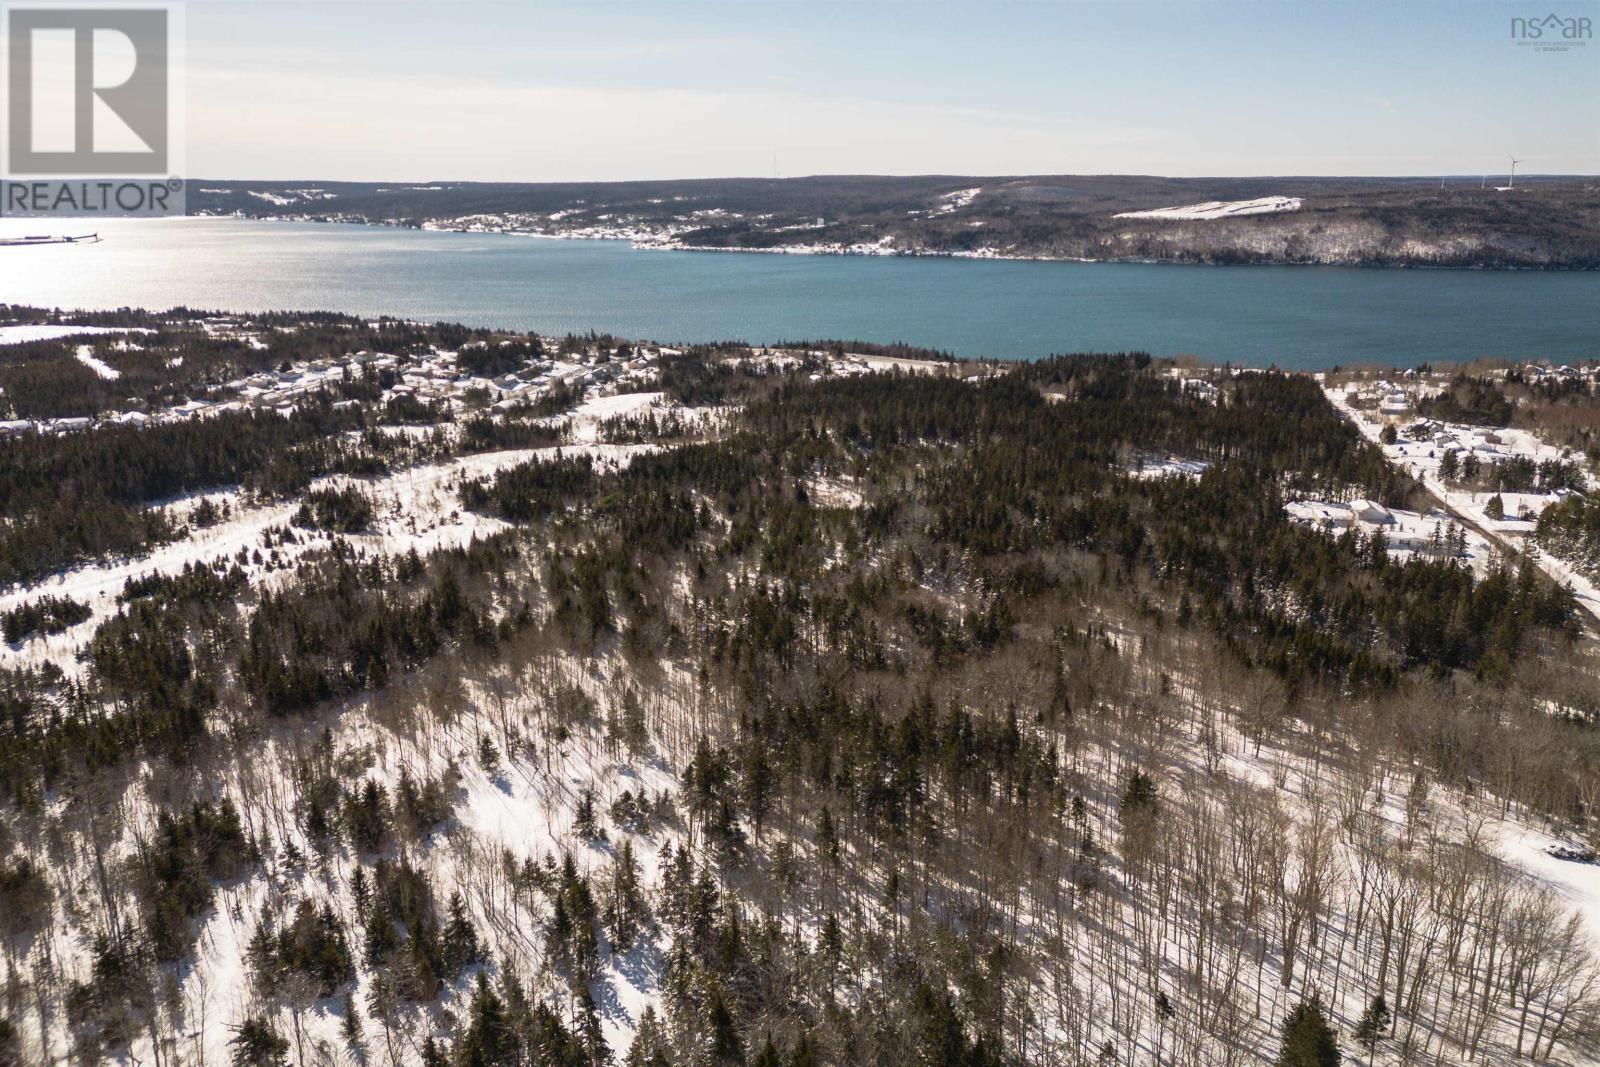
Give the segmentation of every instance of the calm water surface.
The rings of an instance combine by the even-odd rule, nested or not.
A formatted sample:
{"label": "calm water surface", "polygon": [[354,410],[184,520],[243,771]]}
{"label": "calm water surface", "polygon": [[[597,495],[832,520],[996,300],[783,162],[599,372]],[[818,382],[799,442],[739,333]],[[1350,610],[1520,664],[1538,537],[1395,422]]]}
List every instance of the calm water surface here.
{"label": "calm water surface", "polygon": [[[236,310],[317,309],[447,320],[557,333],[594,330],[667,342],[737,338],[756,343],[821,336],[911,342],[970,356],[1035,357],[1055,352],[1132,350],[1307,369],[1364,361],[1403,364],[1494,355],[1567,361],[1600,357],[1600,273],[1438,271],[1292,267],[1203,267],[637,251],[624,242],[573,241],[226,219],[98,220],[104,241],[98,245],[0,249],[0,302],[82,308],[187,306]],[[71,224],[7,221],[0,233],[75,232]]]}

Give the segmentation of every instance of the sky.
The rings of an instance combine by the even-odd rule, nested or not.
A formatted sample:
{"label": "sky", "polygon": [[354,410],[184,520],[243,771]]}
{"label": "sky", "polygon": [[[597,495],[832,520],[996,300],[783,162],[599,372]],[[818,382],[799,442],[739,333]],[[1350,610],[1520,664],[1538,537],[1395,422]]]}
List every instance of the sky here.
{"label": "sky", "polygon": [[241,179],[550,181],[865,173],[1028,174],[1057,173],[1418,175],[1504,173],[1509,153],[1527,159],[1518,172],[1600,174],[1600,38],[1561,54],[1516,46],[1511,18],[1555,13],[1600,21],[1600,0],[1331,2],[967,2],[772,2],[539,3],[191,0],[186,6],[188,174]]}

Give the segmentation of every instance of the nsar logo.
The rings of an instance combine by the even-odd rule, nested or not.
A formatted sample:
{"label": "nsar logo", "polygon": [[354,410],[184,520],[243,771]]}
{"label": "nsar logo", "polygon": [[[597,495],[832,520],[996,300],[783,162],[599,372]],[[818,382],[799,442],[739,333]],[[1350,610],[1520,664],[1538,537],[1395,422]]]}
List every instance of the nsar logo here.
{"label": "nsar logo", "polygon": [[1592,19],[1584,16],[1563,16],[1552,13],[1542,17],[1513,17],[1510,21],[1510,36],[1520,46],[1530,47],[1540,51],[1566,51],[1586,45],[1593,35]]}

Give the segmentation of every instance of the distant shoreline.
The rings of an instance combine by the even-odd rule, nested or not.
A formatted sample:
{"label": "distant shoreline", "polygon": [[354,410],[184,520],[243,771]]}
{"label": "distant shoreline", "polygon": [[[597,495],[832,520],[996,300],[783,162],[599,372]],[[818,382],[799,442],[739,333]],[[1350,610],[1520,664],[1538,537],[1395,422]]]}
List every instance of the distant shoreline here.
{"label": "distant shoreline", "polygon": [[797,245],[779,245],[760,247],[684,244],[622,234],[599,234],[574,231],[555,233],[502,229],[475,229],[420,225],[383,220],[227,213],[199,213],[186,218],[236,219],[241,221],[355,226],[414,231],[558,240],[627,242],[635,251],[649,251],[870,258],[935,259],[1012,262],[1094,264],[1128,264],[1160,266],[1233,268],[1270,267],[1349,268],[1372,270],[1415,270],[1493,273],[1600,273],[1600,266],[1566,265],[1517,265],[1447,264],[1360,259],[1317,261],[1271,258],[1235,261],[1165,257],[1083,257],[1014,253],[983,249],[977,252],[898,249],[874,251],[854,246],[828,247]]}
{"label": "distant shoreline", "polygon": [[1449,183],[1438,179],[1259,176],[1251,178],[1169,178],[1148,175],[918,176],[840,176],[781,179],[704,179],[620,182],[379,184],[374,182],[198,180],[187,202],[193,212],[261,219],[343,220],[359,224],[630,240],[642,249],[1113,263],[1141,264],[1408,267],[1449,269],[1600,271],[1600,182],[1588,177],[1520,177],[1514,195],[1477,181]]}

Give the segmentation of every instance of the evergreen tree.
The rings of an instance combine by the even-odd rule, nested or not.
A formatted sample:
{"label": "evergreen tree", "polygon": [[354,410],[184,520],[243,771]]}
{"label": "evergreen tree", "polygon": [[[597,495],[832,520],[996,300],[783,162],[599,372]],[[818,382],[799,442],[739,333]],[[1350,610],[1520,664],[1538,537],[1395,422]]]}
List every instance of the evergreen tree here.
{"label": "evergreen tree", "polygon": [[754,825],[758,842],[771,806],[776,784],[776,775],[767,756],[765,744],[758,737],[749,748],[749,754],[745,762],[742,794],[745,806]]}
{"label": "evergreen tree", "polygon": [[1158,787],[1152,777],[1135,768],[1130,773],[1121,802],[1121,813],[1124,820],[1154,814],[1158,801]]}
{"label": "evergreen tree", "polygon": [[605,836],[597,817],[594,791],[590,788],[585,788],[580,793],[574,820],[574,831],[585,841],[597,841]]}
{"label": "evergreen tree", "polygon": [[482,953],[477,934],[461,894],[458,889],[452,893],[448,908],[448,917],[441,936],[442,957],[447,973],[453,976],[464,968],[481,961]]}
{"label": "evergreen tree", "polygon": [[590,1065],[598,1065],[608,1063],[610,1059],[610,1050],[603,1034],[603,1030],[597,1008],[589,989],[585,987],[580,991],[578,1009],[578,1019],[580,1027],[580,1039]]}
{"label": "evergreen tree", "polygon": [[232,1049],[231,1062],[234,1067],[284,1067],[288,1062],[289,1042],[276,1031],[266,1017],[258,1015],[249,1018],[240,1026],[235,1036],[229,1043]]}
{"label": "evergreen tree", "polygon": [[15,1025],[8,1019],[0,1017],[0,1067],[21,1067],[24,1063],[21,1047],[21,1038]]}
{"label": "evergreen tree", "polygon": [[366,921],[365,940],[365,956],[369,965],[377,966],[384,962],[401,944],[401,937],[386,899],[380,896],[373,899]]}
{"label": "evergreen tree", "polygon": [[507,1021],[504,1003],[490,985],[486,976],[480,971],[469,1011],[467,1026],[456,1047],[454,1059],[457,1067],[508,1067],[515,1062],[515,1040]]}
{"label": "evergreen tree", "polygon": [[641,1014],[635,1034],[624,1061],[624,1067],[667,1067],[669,1062],[665,1052],[666,1041],[659,1018],[653,1005],[647,1005]]}
{"label": "evergreen tree", "polygon": [[1327,1020],[1318,997],[1314,995],[1310,1000],[1302,1001],[1293,1008],[1284,1021],[1281,1047],[1275,1067],[1339,1067],[1342,1057],[1337,1045],[1336,1035]]}
{"label": "evergreen tree", "polygon": [[1392,1015],[1384,997],[1380,994],[1373,997],[1359,1023],[1354,1035],[1357,1041],[1367,1049],[1369,1065],[1372,1061],[1377,1043],[1388,1029],[1392,1019]]}
{"label": "evergreen tree", "polygon": [[843,946],[842,932],[837,917],[832,911],[825,915],[818,941],[819,950],[831,967],[838,967],[842,956]]}
{"label": "evergreen tree", "polygon": [[363,1051],[363,1030],[360,1012],[356,1005],[354,994],[345,997],[345,1007],[341,1030],[347,1046],[356,1052],[359,1057]]}
{"label": "evergreen tree", "polygon": [[790,1051],[785,1067],[817,1067],[817,1057],[814,1044],[809,1034],[803,1034]]}
{"label": "evergreen tree", "polygon": [[926,983],[920,983],[912,997],[912,1008],[919,1021],[920,1031],[915,1062],[924,1067],[998,1067],[999,1062],[982,1038],[971,1042],[951,995],[946,991],[933,989]]}
{"label": "evergreen tree", "polygon": [[423,1045],[421,1055],[422,1067],[449,1067],[449,1061],[442,1046],[435,1036],[430,1034]]}
{"label": "evergreen tree", "polygon": [[831,811],[828,807],[824,807],[819,818],[816,831],[816,839],[818,851],[830,867],[837,867],[840,861],[840,845]]}
{"label": "evergreen tree", "polygon": [[1144,866],[1144,862],[1153,846],[1160,808],[1158,786],[1153,778],[1135,767],[1129,775],[1120,804],[1119,815],[1122,831],[1122,845],[1125,857],[1129,862],[1131,875],[1141,876]]}
{"label": "evergreen tree", "polygon": [[390,821],[388,800],[386,791],[376,780],[368,778],[359,793],[350,798],[346,806],[346,821],[351,841],[356,848],[369,853],[377,853],[383,849]]}
{"label": "evergreen tree", "polygon": [[762,1047],[756,1056],[751,1062],[751,1067],[783,1067],[782,1059],[775,1045],[769,1032],[766,1036]]}
{"label": "evergreen tree", "polygon": [[639,869],[630,839],[624,839],[613,866],[610,888],[606,903],[606,929],[613,951],[625,953],[630,950],[637,935],[644,899],[639,880]]}
{"label": "evergreen tree", "polygon": [[708,1053],[710,1063],[715,1067],[735,1067],[744,1063],[744,1049],[733,1015],[719,989],[713,995],[707,1019],[710,1029]]}

